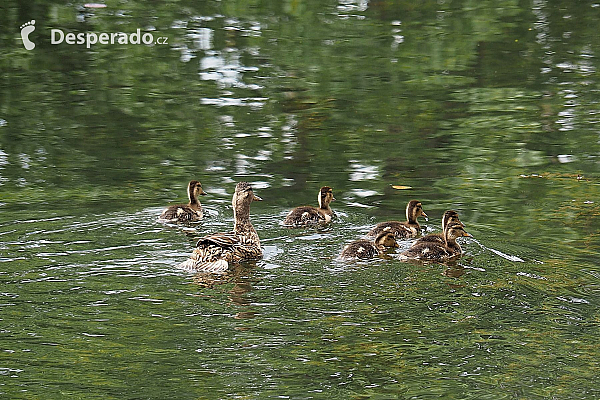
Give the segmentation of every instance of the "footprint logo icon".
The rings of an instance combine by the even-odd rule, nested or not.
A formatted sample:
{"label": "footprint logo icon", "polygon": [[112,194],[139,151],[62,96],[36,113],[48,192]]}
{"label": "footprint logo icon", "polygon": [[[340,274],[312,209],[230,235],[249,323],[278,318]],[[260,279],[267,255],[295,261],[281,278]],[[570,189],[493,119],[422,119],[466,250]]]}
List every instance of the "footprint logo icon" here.
{"label": "footprint logo icon", "polygon": [[34,43],[30,40],[29,39],[29,34],[33,32],[35,29],[35,20],[31,20],[20,27],[21,31],[21,37],[23,41],[24,46],[27,50],[31,50],[35,48],[35,43]]}

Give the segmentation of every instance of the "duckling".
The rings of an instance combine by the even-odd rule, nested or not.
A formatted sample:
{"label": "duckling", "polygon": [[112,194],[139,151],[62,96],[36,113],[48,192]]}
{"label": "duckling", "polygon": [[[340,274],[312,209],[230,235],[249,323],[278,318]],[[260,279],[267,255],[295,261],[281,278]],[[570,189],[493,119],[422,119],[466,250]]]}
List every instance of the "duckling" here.
{"label": "duckling", "polygon": [[423,210],[421,202],[416,200],[412,200],[407,204],[406,213],[407,221],[403,222],[397,221],[390,221],[378,223],[376,226],[369,231],[368,236],[376,236],[383,231],[389,231],[395,233],[397,238],[402,238],[413,237],[421,233],[421,229],[419,223],[418,224],[417,219],[420,215],[427,219],[428,218],[427,214]]}
{"label": "duckling", "polygon": [[444,233],[447,226],[450,225],[458,224],[464,227],[464,225],[459,219],[458,213],[453,210],[449,210],[444,213],[442,220],[442,233],[435,233],[427,235],[416,240],[416,242],[412,245],[428,242],[433,242],[441,244],[445,244]]}
{"label": "duckling", "polygon": [[322,186],[319,192],[318,199],[319,207],[305,206],[297,207],[290,211],[283,222],[284,226],[297,227],[309,225],[313,225],[323,223],[328,223],[332,220],[333,212],[329,206],[332,201],[335,201],[333,194],[332,188],[328,186]]}
{"label": "duckling", "polygon": [[189,182],[187,191],[188,193],[189,203],[170,206],[163,211],[158,219],[167,222],[191,222],[200,220],[203,215],[202,208],[198,198],[199,194],[203,196],[207,194],[203,190],[200,181],[193,180]]}
{"label": "duckling", "polygon": [[249,259],[257,259],[262,257],[262,251],[259,236],[250,221],[250,206],[253,201],[261,201],[262,199],[254,194],[251,185],[246,182],[239,182],[236,186],[232,201],[234,220],[234,227],[232,232],[216,233],[202,237],[197,241],[196,246],[188,260],[178,265],[180,268],[190,271],[210,273],[223,273],[229,269],[229,264]]}
{"label": "duckling", "polygon": [[384,253],[386,247],[399,247],[395,239],[394,233],[385,231],[381,233],[372,241],[364,240],[364,239],[355,241],[345,246],[339,258],[347,260],[350,259],[368,259]]}
{"label": "duckling", "polygon": [[455,240],[459,237],[471,237],[473,236],[465,231],[462,224],[447,225],[444,235],[445,242],[443,244],[436,242],[427,242],[417,243],[404,252],[400,254],[400,258],[404,260],[411,259],[415,260],[434,261],[440,262],[462,255],[462,250],[460,246]]}

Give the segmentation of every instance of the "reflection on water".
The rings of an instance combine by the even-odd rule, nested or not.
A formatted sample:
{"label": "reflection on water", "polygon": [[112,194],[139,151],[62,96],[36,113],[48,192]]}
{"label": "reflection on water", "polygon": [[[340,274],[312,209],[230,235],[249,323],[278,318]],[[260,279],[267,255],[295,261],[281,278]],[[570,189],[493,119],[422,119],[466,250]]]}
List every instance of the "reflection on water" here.
{"label": "reflection on water", "polygon": [[[325,398],[431,398],[597,398],[599,297],[598,180],[597,28],[600,6],[576,2],[518,4],[511,0],[478,3],[438,1],[414,5],[356,0],[276,2],[207,1],[196,4],[144,4],[134,1],[94,9],[42,0],[26,5],[11,0],[2,5],[0,32],[0,346],[2,355],[0,393],[9,398],[76,398],[98,393],[110,398]],[[343,245],[360,238],[377,222],[404,218],[406,202],[416,197],[422,202],[430,218],[424,232],[438,232],[442,212],[455,208],[475,238],[462,241],[463,257],[447,265],[402,262],[393,257],[361,263],[336,262]],[[173,267],[187,257],[197,236],[232,228],[231,193],[239,180],[249,180],[265,201],[252,208],[252,219],[263,244],[264,258],[218,278],[188,274]],[[74,32],[153,31],[169,38],[169,46],[99,46],[89,49],[48,44],[48,30],[58,27]],[[323,184],[334,188],[336,218],[332,226],[307,229],[286,229],[280,223],[292,206],[315,203],[315,193]],[[185,226],[159,224],[156,218],[164,206],[183,199],[182,190],[190,179],[200,179],[209,195],[202,199],[207,215],[201,223]],[[17,27],[35,18],[33,51],[24,50]],[[400,242],[399,253],[411,246],[411,240]]]}

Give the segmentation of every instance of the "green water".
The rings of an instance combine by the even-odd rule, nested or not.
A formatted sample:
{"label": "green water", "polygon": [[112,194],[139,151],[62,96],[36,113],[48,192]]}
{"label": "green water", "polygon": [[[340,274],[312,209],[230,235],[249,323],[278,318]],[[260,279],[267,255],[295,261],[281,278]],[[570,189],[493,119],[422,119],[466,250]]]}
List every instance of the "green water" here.
{"label": "green water", "polygon": [[[13,399],[99,398],[108,399],[312,399],[591,399],[600,397],[600,147],[599,4],[585,1],[228,1],[106,2],[107,8],[85,8],[82,3],[5,0],[0,6],[0,396]],[[345,244],[362,236],[377,222],[403,218],[407,201],[419,199],[430,219],[422,223],[427,232],[438,231],[442,212],[455,208],[474,239],[461,239],[465,255],[452,265],[404,263],[395,259],[346,264],[335,260]],[[251,217],[263,243],[264,259],[238,267],[229,278],[212,283],[174,268],[191,252],[196,235],[232,229],[231,197],[236,181],[249,180],[264,201],[252,204]],[[292,206],[314,204],[321,185],[334,187],[336,222],[322,229],[286,230],[280,223]],[[136,32],[168,38],[166,45],[51,45],[51,28],[69,32]],[[208,196],[201,198],[207,214],[203,222],[184,229],[155,222],[164,205],[185,201],[185,186],[190,179],[200,179]],[[19,26],[33,19],[36,29],[29,36],[36,49],[24,49]],[[395,190],[392,185],[410,185],[411,190]],[[398,254],[412,242],[402,241]]]}

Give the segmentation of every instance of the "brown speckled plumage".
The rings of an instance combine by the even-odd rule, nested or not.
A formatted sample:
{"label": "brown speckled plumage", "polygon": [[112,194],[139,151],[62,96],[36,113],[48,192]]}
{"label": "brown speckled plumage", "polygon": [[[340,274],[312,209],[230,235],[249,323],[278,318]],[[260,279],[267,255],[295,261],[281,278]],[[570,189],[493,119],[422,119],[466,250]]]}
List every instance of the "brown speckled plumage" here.
{"label": "brown speckled plumage", "polygon": [[449,224],[450,225],[459,224],[464,227],[464,225],[460,220],[457,212],[453,210],[449,210],[444,213],[442,220],[442,233],[437,233],[429,234],[425,236],[418,239],[415,244],[430,242],[438,243],[443,245],[445,243],[444,232]]}
{"label": "brown speckled plumage", "polygon": [[179,204],[170,206],[163,211],[159,217],[160,220],[167,222],[191,222],[200,220],[203,216],[202,208],[198,198],[199,195],[206,195],[202,188],[201,182],[194,180],[189,182],[187,191],[189,202],[188,204]]}
{"label": "brown speckled plumage", "polygon": [[419,235],[422,229],[416,219],[420,216],[427,218],[427,216],[423,210],[421,202],[412,199],[407,205],[406,212],[407,221],[403,222],[397,221],[393,221],[381,222],[369,231],[368,236],[372,237],[377,235],[382,232],[391,232],[395,234],[397,238],[402,238],[413,237]]}
{"label": "brown speckled plumage", "polygon": [[385,252],[385,247],[399,247],[395,239],[395,235],[390,232],[382,232],[372,241],[366,240],[364,239],[355,241],[345,246],[340,256],[340,259],[348,260],[349,259],[366,259],[373,258]]}
{"label": "brown speckled plumage", "polygon": [[232,201],[234,216],[234,228],[232,232],[216,233],[208,235],[199,239],[189,259],[178,266],[189,271],[199,272],[222,273],[229,269],[229,264],[251,259],[257,259],[262,257],[262,253],[259,236],[250,221],[250,205],[252,201],[263,200],[254,195],[250,185],[246,182],[240,182],[236,186]]}
{"label": "brown speckled plumage", "polygon": [[456,238],[461,237],[471,237],[471,235],[465,231],[461,223],[452,225],[448,225],[444,233],[445,241],[443,244],[434,241],[428,242],[415,243],[412,247],[400,254],[400,259],[410,259],[426,261],[434,261],[441,262],[462,255],[462,250],[460,246],[456,241]]}
{"label": "brown speckled plumage", "polygon": [[332,189],[328,186],[324,186],[319,190],[318,201],[319,207],[305,206],[296,207],[288,214],[283,222],[284,225],[290,227],[296,227],[319,224],[327,223],[331,221],[333,214],[333,212],[329,206],[331,202],[335,200]]}

